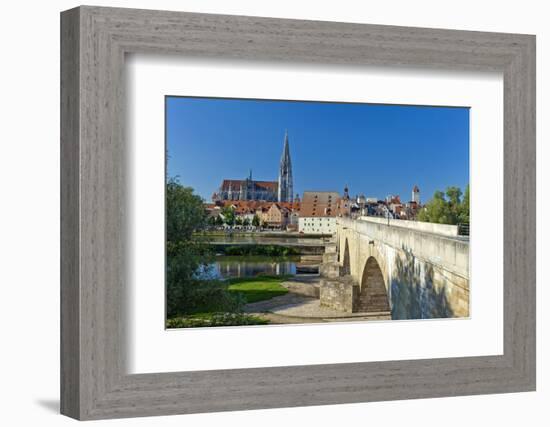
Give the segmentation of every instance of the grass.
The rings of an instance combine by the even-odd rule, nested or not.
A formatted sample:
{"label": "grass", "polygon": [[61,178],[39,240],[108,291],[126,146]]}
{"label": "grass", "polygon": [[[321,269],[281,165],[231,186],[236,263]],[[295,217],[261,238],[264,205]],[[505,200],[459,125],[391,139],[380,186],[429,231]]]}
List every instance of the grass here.
{"label": "grass", "polygon": [[266,300],[286,294],[288,290],[280,284],[288,277],[286,276],[256,276],[258,277],[246,278],[238,278],[229,280],[228,291],[239,293],[245,299],[247,303],[251,303]]}
{"label": "grass", "polygon": [[[203,327],[254,325],[264,325],[270,322],[266,319],[245,313],[238,312],[232,313],[226,313],[214,311],[208,311],[190,314],[167,319],[166,324],[166,328],[180,328]],[[246,278],[235,278],[227,281],[229,292],[239,294],[247,303],[251,303],[270,299],[274,297],[286,294],[289,291],[280,284],[290,276],[277,276],[261,275],[256,277]]]}

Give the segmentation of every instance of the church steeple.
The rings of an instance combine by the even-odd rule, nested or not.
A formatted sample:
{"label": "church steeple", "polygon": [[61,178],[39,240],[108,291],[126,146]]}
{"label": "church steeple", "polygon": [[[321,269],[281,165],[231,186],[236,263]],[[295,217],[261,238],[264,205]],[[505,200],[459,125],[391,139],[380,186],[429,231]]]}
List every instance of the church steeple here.
{"label": "church steeple", "polygon": [[293,185],[292,168],[289,145],[288,138],[288,133],[289,132],[285,131],[285,135],[283,151],[280,162],[278,182],[278,202],[293,202]]}

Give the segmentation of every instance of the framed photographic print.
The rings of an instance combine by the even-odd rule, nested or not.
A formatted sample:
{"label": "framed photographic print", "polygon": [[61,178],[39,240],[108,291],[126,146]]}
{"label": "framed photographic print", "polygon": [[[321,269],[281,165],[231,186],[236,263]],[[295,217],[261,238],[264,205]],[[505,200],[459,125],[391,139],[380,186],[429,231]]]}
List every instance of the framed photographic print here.
{"label": "framed photographic print", "polygon": [[297,406],[535,390],[535,36],[94,7],[83,6],[61,14],[62,65],[61,70],[62,169],[61,412],[78,420]]}

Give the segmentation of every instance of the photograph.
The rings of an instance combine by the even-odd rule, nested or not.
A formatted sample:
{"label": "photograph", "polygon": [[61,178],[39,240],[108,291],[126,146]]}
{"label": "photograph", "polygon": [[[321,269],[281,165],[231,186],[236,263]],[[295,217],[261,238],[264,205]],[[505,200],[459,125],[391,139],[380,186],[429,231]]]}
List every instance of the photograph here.
{"label": "photograph", "polygon": [[180,328],[462,318],[470,317],[469,260],[470,217],[469,202],[470,109],[462,106],[395,105],[363,103],[172,96],[165,96],[166,183],[165,190],[165,289],[166,328]]}

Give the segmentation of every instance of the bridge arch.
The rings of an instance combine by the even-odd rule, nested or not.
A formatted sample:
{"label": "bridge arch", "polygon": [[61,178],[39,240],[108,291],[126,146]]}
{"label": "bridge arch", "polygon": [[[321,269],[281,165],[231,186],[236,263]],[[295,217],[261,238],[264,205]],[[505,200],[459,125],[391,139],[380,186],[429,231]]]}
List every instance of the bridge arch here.
{"label": "bridge arch", "polygon": [[364,267],[360,285],[360,294],[358,308],[360,312],[377,312],[390,311],[390,307],[386,283],[385,277],[382,268],[375,256],[369,256],[366,261]]}
{"label": "bridge arch", "polygon": [[343,260],[342,275],[350,275],[351,273],[351,267],[350,254],[348,240],[346,237],[345,242]]}

